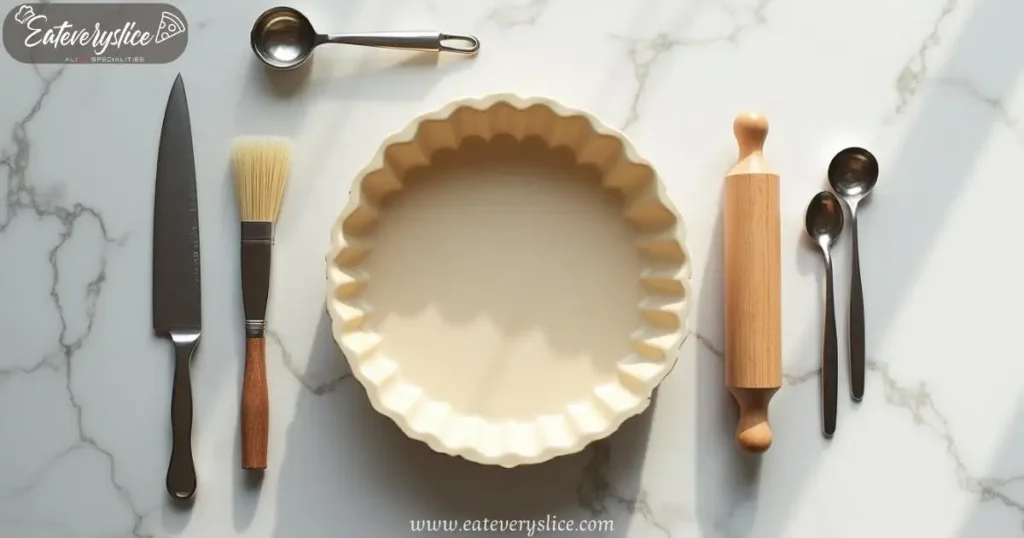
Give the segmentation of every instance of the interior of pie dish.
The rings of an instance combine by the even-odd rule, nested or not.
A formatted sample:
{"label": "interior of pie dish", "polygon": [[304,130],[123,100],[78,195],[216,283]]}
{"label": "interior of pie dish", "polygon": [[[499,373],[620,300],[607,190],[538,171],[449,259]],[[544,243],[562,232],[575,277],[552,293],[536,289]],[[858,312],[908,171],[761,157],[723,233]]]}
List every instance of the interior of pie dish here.
{"label": "interior of pie dish", "polygon": [[495,96],[458,102],[420,118],[402,132],[390,137],[368,167],[355,179],[348,204],[334,227],[328,261],[327,305],[335,337],[375,409],[394,420],[406,434],[440,452],[505,467],[538,462],[576,451],[616,430],[624,420],[647,409],[653,391],[674,365],[678,349],[687,333],[690,263],[680,218],[650,165],[638,157],[625,139],[590,116],[546,100]]}

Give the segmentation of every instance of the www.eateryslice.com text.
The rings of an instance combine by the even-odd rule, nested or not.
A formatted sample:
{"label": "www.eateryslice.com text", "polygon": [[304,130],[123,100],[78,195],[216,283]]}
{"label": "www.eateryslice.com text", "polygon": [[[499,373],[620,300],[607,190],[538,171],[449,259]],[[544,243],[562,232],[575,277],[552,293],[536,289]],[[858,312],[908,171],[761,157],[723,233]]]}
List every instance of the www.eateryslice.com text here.
{"label": "www.eateryslice.com text", "polygon": [[610,520],[581,520],[561,519],[556,516],[549,515],[543,519],[488,519],[490,518],[459,520],[410,520],[410,529],[414,532],[519,532],[528,537],[533,536],[539,532],[589,532],[594,533],[611,532],[614,528],[614,522]]}

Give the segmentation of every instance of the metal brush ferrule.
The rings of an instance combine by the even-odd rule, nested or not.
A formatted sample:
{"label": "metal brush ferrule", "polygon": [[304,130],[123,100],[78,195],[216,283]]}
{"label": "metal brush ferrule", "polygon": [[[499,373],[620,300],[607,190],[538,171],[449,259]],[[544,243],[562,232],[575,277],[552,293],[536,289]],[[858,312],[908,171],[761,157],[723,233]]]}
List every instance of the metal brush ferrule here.
{"label": "metal brush ferrule", "polygon": [[271,253],[273,241],[273,223],[265,221],[241,221],[241,278],[246,338],[264,336],[266,310],[269,292],[271,261]]}

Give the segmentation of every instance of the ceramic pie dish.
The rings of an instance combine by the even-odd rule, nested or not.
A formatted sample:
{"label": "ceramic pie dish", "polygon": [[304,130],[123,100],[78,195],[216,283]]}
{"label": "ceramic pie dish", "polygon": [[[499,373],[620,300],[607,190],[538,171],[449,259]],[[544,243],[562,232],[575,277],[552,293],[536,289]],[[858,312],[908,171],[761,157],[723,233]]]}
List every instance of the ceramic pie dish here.
{"label": "ceramic pie dish", "polygon": [[374,409],[392,419],[407,436],[427,443],[433,450],[481,463],[509,467],[540,462],[577,451],[615,431],[625,420],[646,410],[654,390],[675,364],[679,347],[687,334],[691,270],[682,221],[650,164],[639,157],[625,138],[587,114],[544,99],[500,95],[459,101],[416,119],[409,127],[387,139],[374,159],[355,179],[348,202],[333,228],[327,262],[327,303],[333,334]]}

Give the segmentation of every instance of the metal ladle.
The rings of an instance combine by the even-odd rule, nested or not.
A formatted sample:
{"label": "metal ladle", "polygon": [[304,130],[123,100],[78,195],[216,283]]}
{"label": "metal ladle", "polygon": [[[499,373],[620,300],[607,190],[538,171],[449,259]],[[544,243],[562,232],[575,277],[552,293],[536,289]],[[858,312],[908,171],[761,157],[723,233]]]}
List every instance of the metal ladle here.
{"label": "metal ladle", "polygon": [[875,157],[869,151],[859,147],[849,147],[835,154],[828,168],[828,177],[831,187],[849,207],[853,246],[852,263],[849,332],[850,369],[851,394],[853,401],[862,401],[865,385],[865,329],[863,292],[860,269],[858,232],[857,220],[859,203],[868,196],[877,181],[879,174],[879,166]]}
{"label": "metal ladle", "polygon": [[821,251],[824,260],[826,275],[826,286],[824,335],[822,353],[822,375],[823,435],[827,438],[831,438],[835,432],[837,417],[838,365],[838,346],[834,302],[832,259],[830,249],[841,233],[844,222],[843,210],[838,199],[831,192],[823,191],[814,196],[807,208],[805,222],[806,232]]}
{"label": "metal ladle", "polygon": [[360,33],[356,34],[318,34],[308,19],[299,10],[282,6],[268,9],[259,16],[253,26],[250,35],[250,44],[257,57],[267,66],[277,69],[293,69],[307,61],[314,48],[326,43],[397,49],[475,54],[479,49],[479,41],[474,36],[422,31]]}

